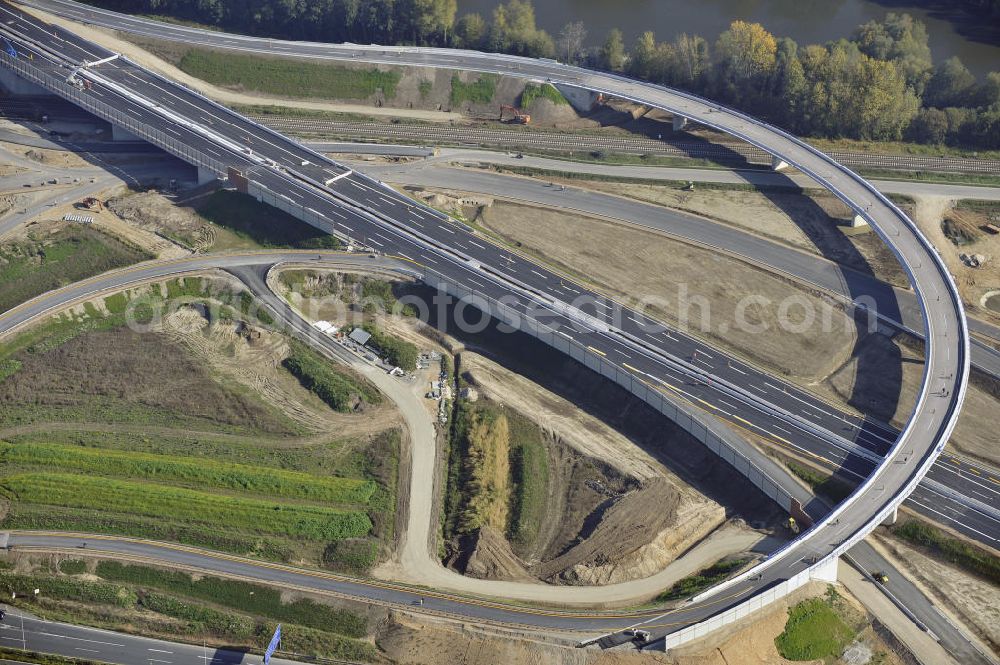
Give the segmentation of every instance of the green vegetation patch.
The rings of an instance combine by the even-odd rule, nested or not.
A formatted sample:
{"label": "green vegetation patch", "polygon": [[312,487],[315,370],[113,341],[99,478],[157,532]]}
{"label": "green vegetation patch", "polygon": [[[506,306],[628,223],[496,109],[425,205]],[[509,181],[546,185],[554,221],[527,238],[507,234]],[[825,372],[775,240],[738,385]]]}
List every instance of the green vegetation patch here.
{"label": "green vegetation patch", "polygon": [[103,272],[153,258],[151,254],[131,244],[87,226],[75,225],[66,227],[43,239],[21,241],[0,246],[0,311],[5,311],[40,294]]}
{"label": "green vegetation patch", "polygon": [[67,575],[78,575],[86,572],[87,567],[85,561],[76,559],[67,559],[59,562],[59,571]]}
{"label": "green vegetation patch", "polygon": [[276,588],[247,582],[211,577],[194,578],[186,573],[138,565],[124,564],[113,561],[102,561],[97,564],[96,574],[105,580],[159,589],[174,594],[202,600],[265,617],[353,637],[362,637],[366,632],[366,623],[364,617],[307,599],[286,603],[281,600],[281,591]]}
{"label": "green vegetation patch", "polygon": [[344,539],[330,544],[324,553],[324,563],[331,569],[355,573],[364,573],[376,563],[378,554],[378,546],[376,542],[366,539]]}
{"label": "green vegetation patch", "polygon": [[[54,506],[182,520],[205,524],[225,524],[229,527],[306,539],[327,541],[366,535],[373,525],[365,512],[345,511],[317,506],[296,505],[206,493],[181,488],[67,474],[34,472],[11,475],[1,479],[0,486],[19,503]],[[17,504],[8,521],[17,523]]]}
{"label": "green vegetation patch", "polygon": [[532,547],[538,535],[545,511],[549,472],[547,451],[538,425],[518,412],[484,401],[473,403],[461,399],[455,409],[449,441],[448,460],[448,475],[444,505],[445,518],[442,522],[445,538],[471,532],[486,524],[505,534],[517,551],[526,551]]}
{"label": "green vegetation patch", "polygon": [[796,661],[805,661],[836,657],[840,655],[854,637],[855,632],[838,612],[831,598],[814,598],[803,601],[791,608],[784,632],[774,640],[781,657]]}
{"label": "green vegetation patch", "polygon": [[521,95],[521,108],[528,109],[537,99],[547,99],[556,105],[568,105],[569,103],[559,90],[549,83],[545,83],[540,85],[529,83],[525,87]]}
{"label": "green vegetation patch", "polygon": [[239,386],[222,384],[178,343],[160,333],[140,333],[124,327],[124,315],[103,316],[96,312],[79,321],[67,316],[36,327],[0,346],[0,360],[11,359],[20,363],[22,369],[0,382],[0,425],[17,426],[43,422],[98,422],[171,427],[187,427],[239,433],[264,432],[287,435],[299,432],[297,426],[275,408]]}
{"label": "green vegetation patch", "polygon": [[750,560],[746,558],[723,560],[719,561],[695,575],[689,576],[678,581],[668,589],[657,596],[657,602],[670,601],[693,596],[723,581],[729,577],[736,571],[748,564]]}
{"label": "green vegetation patch", "polygon": [[787,461],[786,466],[790,472],[804,481],[817,493],[837,503],[842,501],[853,492],[854,488],[851,484],[829,474],[825,474],[803,465],[792,461]]}
{"label": "green vegetation patch", "polygon": [[493,102],[499,77],[493,74],[483,74],[471,83],[464,83],[456,73],[451,80],[451,106],[458,106],[465,102],[476,104],[488,104]]}
{"label": "green vegetation patch", "polygon": [[[263,586],[210,578],[192,584],[189,576],[137,566],[122,566],[113,562],[100,562],[97,572],[108,581],[92,581],[38,574],[0,573],[0,588],[6,591],[42,588],[42,597],[21,600],[31,612],[47,618],[91,625],[114,630],[126,630],[173,639],[180,637],[199,642],[206,637],[224,640],[228,644],[260,650],[266,645],[279,620],[283,623],[283,638],[280,653],[310,655],[353,662],[374,660],[377,654],[373,646],[356,638],[365,636],[367,626],[364,618],[353,613],[306,600],[282,604],[278,590]],[[40,660],[41,665],[62,665],[79,661],[59,659],[54,661]],[[19,651],[16,660],[25,660]],[[272,613],[281,617],[274,621]]]}
{"label": "green vegetation patch", "polygon": [[370,322],[361,327],[371,335],[369,344],[377,348],[389,363],[409,372],[416,369],[419,351],[416,345],[386,333]]}
{"label": "green vegetation patch", "polygon": [[363,380],[334,369],[329,361],[313,350],[295,340],[291,344],[291,353],[283,362],[283,366],[298,379],[303,386],[315,394],[333,409],[342,412],[349,412],[355,410],[359,403],[378,404],[382,401],[376,389]]}
{"label": "green vegetation patch", "polygon": [[268,58],[214,51],[196,48],[188,51],[180,61],[179,68],[186,73],[213,84],[250,90],[278,96],[335,99],[365,99],[379,92],[389,99],[393,98],[402,75],[398,72],[375,69],[357,69],[284,58]]}
{"label": "green vegetation patch", "polygon": [[949,536],[943,531],[922,521],[912,520],[892,527],[891,531],[894,535],[917,545],[930,549],[933,553],[962,568],[978,575],[995,584],[1000,584],[1000,558],[968,542]]}
{"label": "green vegetation patch", "polygon": [[209,222],[228,229],[241,238],[258,246],[268,248],[330,249],[339,249],[341,245],[338,239],[270,205],[260,202],[248,195],[229,190],[217,190],[198,206],[198,213]]}
{"label": "green vegetation patch", "polygon": [[0,442],[0,460],[9,472],[10,466],[63,470],[86,474],[150,479],[157,482],[178,481],[198,486],[235,490],[264,495],[338,504],[367,504],[377,487],[373,481],[354,478],[321,477],[299,472],[219,462],[202,458],[168,456],[155,454],[115,451],[54,444],[26,443],[14,445]]}
{"label": "green vegetation patch", "polygon": [[517,412],[508,411],[511,441],[511,470],[513,485],[510,536],[512,544],[517,548],[527,548],[533,545],[539,533],[547,505],[547,491],[549,479],[549,461],[541,430],[537,424]]}

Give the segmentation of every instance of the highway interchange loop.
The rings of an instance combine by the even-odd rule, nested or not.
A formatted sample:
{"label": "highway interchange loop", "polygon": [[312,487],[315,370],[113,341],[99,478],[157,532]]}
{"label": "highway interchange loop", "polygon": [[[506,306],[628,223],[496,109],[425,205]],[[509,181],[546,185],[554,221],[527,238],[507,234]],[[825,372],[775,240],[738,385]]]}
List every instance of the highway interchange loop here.
{"label": "highway interchange loop", "polygon": [[[908,276],[921,305],[926,332],[926,358],[923,381],[914,413],[883,459],[855,493],[799,537],[763,562],[685,606],[683,622],[662,614],[645,620],[660,636],[715,614],[720,610],[812,570],[828,575],[828,564],[890,516],[923,477],[947,441],[960,410],[969,375],[969,336],[959,294],[940,257],[907,216],[863,179],[820,152],[776,128],[694,96],[610,74],[599,73],[548,61],[446,49],[269,42],[266,50],[253,38],[220,34],[219,40],[245,45],[246,50],[295,51],[296,56],[489,72],[589,90],[655,107],[738,137],[813,178],[866,220],[894,252]],[[261,191],[311,211],[331,228],[340,217],[352,238],[362,234],[368,244],[392,243],[382,251],[403,256],[452,281],[480,283],[485,298],[512,295],[521,315],[530,318],[541,300],[549,321],[562,322],[604,356],[611,350],[649,355],[643,360],[662,374],[664,366],[691,378],[693,370],[647,340],[639,343],[636,330],[609,326],[603,319],[568,302],[567,294],[556,293],[544,269],[468,238],[447,240],[455,231],[441,214],[401,199],[393,190],[336,164],[197,95],[122,59],[97,70],[78,73],[93,85],[81,94],[53,84],[56,92],[131,112],[130,126],[158,133],[152,140],[182,158],[222,174],[231,166],[250,174]],[[34,56],[31,67],[54,81],[64,79],[72,65],[107,56],[107,51],[1,4],[0,30]],[[752,398],[738,386],[727,384],[727,393],[756,406],[764,422],[789,416],[761,398]],[[68,7],[92,17],[101,11],[55,0],[31,3],[45,8]],[[809,435],[825,436],[814,424],[795,421]],[[27,67],[5,56],[4,67]],[[638,320],[626,310],[626,320]],[[164,25],[163,31],[183,29]]]}

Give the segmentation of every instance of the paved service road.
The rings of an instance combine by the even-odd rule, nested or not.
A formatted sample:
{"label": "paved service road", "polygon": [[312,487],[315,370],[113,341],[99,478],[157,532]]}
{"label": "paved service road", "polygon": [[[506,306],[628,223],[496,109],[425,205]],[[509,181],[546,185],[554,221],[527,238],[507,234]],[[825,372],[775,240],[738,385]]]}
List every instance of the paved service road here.
{"label": "paved service road", "polygon": [[[54,654],[76,659],[124,665],[259,665],[262,656],[231,649],[220,649],[170,642],[87,627],[40,619],[17,607],[3,606],[8,612],[0,627],[0,644],[7,649],[23,649],[29,652]],[[272,657],[271,662],[277,665],[301,665],[293,661]]]}
{"label": "paved service road", "polygon": [[[241,171],[261,190],[329,226],[342,225],[345,235],[423,266],[423,270],[506,305],[508,310],[566,334],[620,369],[664,392],[675,391],[685,399],[693,398],[691,379],[709,382],[706,405],[725,394],[726,414],[772,434],[773,426],[797,428],[794,439],[842,440],[843,420],[828,412],[802,415],[796,388],[753,394],[742,382],[756,369],[743,365],[736,380],[725,376],[737,359],[703,368],[683,359],[698,356],[697,340],[683,338],[628,308],[618,309],[577,285],[567,284],[545,268],[494,246],[435,211],[413,203],[382,184],[312,152],[285,137],[266,130],[182,87],[121,59],[72,74],[88,82],[77,89],[62,83],[73,66],[110,57],[109,51],[0,4],[1,28],[28,58],[3,58],[3,65],[40,80],[63,95],[89,105],[195,163],[222,173],[230,167]],[[856,492],[818,524],[759,566],[704,595],[684,609],[645,621],[657,636],[670,634],[772,586],[800,580],[818,564],[830,562],[887,517],[923,477],[949,436],[963,400],[969,371],[968,332],[957,291],[939,257],[906,216],[861,179],[832,160],[779,130],[707,101],[652,85],[544,61],[442,49],[301,45],[333,59],[494,72],[567,84],[655,106],[723,131],[771,153],[816,179],[870,222],[897,255],[923,302],[928,343],[925,381],[914,416],[894,444],[878,426],[865,422],[846,424],[857,435],[850,453],[872,462],[870,444],[886,457]],[[744,453],[767,468],[769,462],[749,448]],[[250,51],[263,43],[244,37]],[[676,355],[678,348],[695,351],[693,355]]]}

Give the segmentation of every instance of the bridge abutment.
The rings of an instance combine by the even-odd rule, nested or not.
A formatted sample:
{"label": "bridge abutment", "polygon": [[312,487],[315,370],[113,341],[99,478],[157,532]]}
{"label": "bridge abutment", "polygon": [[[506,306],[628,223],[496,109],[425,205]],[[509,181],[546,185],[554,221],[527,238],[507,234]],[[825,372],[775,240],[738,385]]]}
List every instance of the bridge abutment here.
{"label": "bridge abutment", "polygon": [[0,68],[0,86],[7,90],[11,95],[27,95],[38,96],[43,95],[50,96],[54,96],[53,93],[40,86],[28,81],[9,70],[4,68]]}

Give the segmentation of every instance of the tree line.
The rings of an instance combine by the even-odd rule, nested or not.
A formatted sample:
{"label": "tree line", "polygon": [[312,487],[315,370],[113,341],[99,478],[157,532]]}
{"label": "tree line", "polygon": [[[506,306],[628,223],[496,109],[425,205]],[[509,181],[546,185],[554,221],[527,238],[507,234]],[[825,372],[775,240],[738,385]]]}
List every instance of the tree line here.
{"label": "tree line", "polygon": [[[610,30],[600,47],[585,47],[587,31],[582,22],[569,22],[555,37],[537,27],[531,0],[505,0],[487,18],[475,12],[458,17],[455,0],[206,0],[100,0],[102,6],[133,13],[165,14],[250,34],[320,41],[448,46],[547,58],[615,72],[693,92],[761,117],[802,136],[909,141],[990,149],[1000,148],[1000,72],[989,73],[984,82],[979,82],[956,56],[933,64],[925,25],[906,14],[888,13],[883,20],[864,23],[849,37],[822,45],[800,46],[791,38],[774,36],[758,24],[735,21],[713,41],[697,35],[682,34],[670,41],[658,42],[653,32],[645,32],[629,48],[618,29]],[[1000,17],[1000,0],[962,0],[959,4],[986,17]]]}

